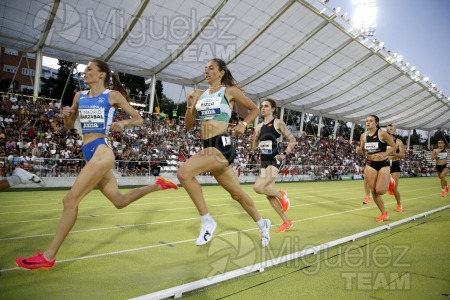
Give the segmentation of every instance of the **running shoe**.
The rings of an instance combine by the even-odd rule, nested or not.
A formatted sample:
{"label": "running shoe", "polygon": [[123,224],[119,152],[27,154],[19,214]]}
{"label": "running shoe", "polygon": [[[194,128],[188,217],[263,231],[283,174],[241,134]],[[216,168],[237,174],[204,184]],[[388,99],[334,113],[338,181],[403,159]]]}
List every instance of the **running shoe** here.
{"label": "running shoe", "polygon": [[36,255],[32,256],[28,258],[17,258],[16,260],[16,264],[20,267],[24,269],[32,270],[37,269],[49,270],[55,264],[56,260],[56,259],[49,261],[45,258],[43,254],[36,250]]}
{"label": "running shoe", "polygon": [[369,204],[371,202],[371,198],[369,197],[365,197],[363,201],[363,204]]}
{"label": "running shoe", "polygon": [[396,185],[396,183],[392,176],[390,174],[390,179],[388,193],[390,195],[394,195],[394,189]]}
{"label": "running shoe", "polygon": [[285,231],[293,226],[293,224],[291,220],[290,220],[283,222],[283,223],[280,227],[275,230],[280,233],[281,233]]}
{"label": "running shoe", "polygon": [[284,190],[279,190],[282,196],[278,199],[281,205],[283,213],[284,212],[285,212],[289,209],[290,205],[290,202],[287,196],[287,192],[283,191]]}
{"label": "running shoe", "polygon": [[445,189],[446,193],[448,193],[450,188],[450,184],[447,184],[446,188]]}
{"label": "running shoe", "polygon": [[376,222],[382,222],[388,219],[389,217],[387,211],[386,213],[382,213],[377,219],[376,217]]}
{"label": "running shoe", "polygon": [[155,182],[155,185],[157,185],[161,186],[162,190],[168,189],[172,189],[170,188],[177,190],[178,188],[178,186],[172,182],[162,177],[158,177]]}
{"label": "running shoe", "polygon": [[403,208],[401,204],[398,204],[396,210],[398,212],[402,212],[403,210]]}
{"label": "running shoe", "polygon": [[201,228],[200,233],[196,241],[196,245],[199,246],[207,244],[212,238],[215,230],[217,226],[217,224],[214,219],[209,219],[211,220],[205,221],[201,224]]}
{"label": "running shoe", "polygon": [[21,183],[34,183],[40,185],[41,187],[45,186],[45,183],[43,179],[35,174],[29,172],[21,168],[15,168],[12,174],[14,176],[20,177]]}
{"label": "running shoe", "polygon": [[441,196],[444,197],[446,196],[446,192],[444,188],[442,191],[441,189]]}
{"label": "running shoe", "polygon": [[262,247],[265,247],[269,244],[270,240],[270,234],[269,229],[270,231],[271,221],[268,219],[264,219],[264,228],[259,230],[261,234],[262,242]]}

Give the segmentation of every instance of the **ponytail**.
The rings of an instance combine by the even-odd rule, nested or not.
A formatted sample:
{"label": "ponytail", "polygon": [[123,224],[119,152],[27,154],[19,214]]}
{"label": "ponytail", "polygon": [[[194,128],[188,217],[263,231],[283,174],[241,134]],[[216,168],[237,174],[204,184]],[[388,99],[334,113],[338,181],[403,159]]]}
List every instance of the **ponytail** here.
{"label": "ponytail", "polygon": [[129,98],[128,94],[120,81],[117,74],[116,73],[112,73],[111,76],[112,80],[112,84],[110,86],[111,90],[114,90],[119,92],[127,101],[128,102],[130,102],[131,99]]}
{"label": "ponytail", "polygon": [[213,58],[212,61],[216,62],[220,71],[224,71],[224,75],[221,79],[221,84],[227,87],[231,86],[235,86],[237,85],[237,81],[235,80],[227,66],[227,64],[221,59],[217,58]]}
{"label": "ponytail", "polygon": [[89,61],[92,62],[96,64],[100,71],[106,73],[106,75],[104,81],[104,86],[111,89],[111,90],[115,90],[122,94],[129,103],[131,100],[128,95],[125,89],[119,79],[117,75],[117,74],[111,72],[109,65],[105,62],[101,60],[97,59],[93,59]]}

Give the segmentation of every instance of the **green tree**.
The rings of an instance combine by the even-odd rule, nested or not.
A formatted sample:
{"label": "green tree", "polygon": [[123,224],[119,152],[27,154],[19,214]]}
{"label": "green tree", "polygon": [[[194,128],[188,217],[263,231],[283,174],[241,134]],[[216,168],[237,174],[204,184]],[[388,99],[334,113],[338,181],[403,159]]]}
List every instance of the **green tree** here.
{"label": "green tree", "polygon": [[42,77],[41,80],[43,83],[40,94],[40,96],[48,97],[62,100],[62,106],[71,106],[73,98],[78,88],[76,83],[72,75],[74,67],[74,63],[72,62],[62,60],[58,60],[58,65],[60,66],[58,70],[57,78],[49,78],[47,79]]}
{"label": "green tree", "polygon": [[140,76],[133,75],[125,73],[118,73],[121,82],[127,91],[129,95],[132,100],[140,102],[144,102],[145,100],[145,93],[146,89],[145,78]]}
{"label": "green tree", "polygon": [[354,129],[353,141],[359,142],[361,134],[365,132],[365,127],[359,124],[355,124]]}
{"label": "green tree", "polygon": [[[53,91],[54,93],[56,92],[56,98],[62,100],[62,106],[71,106],[72,104],[73,98],[76,92],[76,85],[75,81],[73,77],[73,69],[75,63],[62,60],[58,60],[58,64],[60,67],[58,71],[58,86],[56,87],[56,91]],[[65,85],[67,81],[67,86]],[[63,93],[64,90],[64,95]]]}
{"label": "green tree", "polygon": [[416,129],[414,129],[412,134],[410,138],[410,146],[417,145],[418,145],[422,144],[423,140],[420,134],[417,133]]}
{"label": "green tree", "polygon": [[53,94],[53,91],[56,91],[58,84],[58,80],[52,77],[48,78],[41,77],[42,86],[40,91],[39,96],[50,98],[56,98],[55,94]]}
{"label": "green tree", "polygon": [[[0,91],[4,92],[8,92],[10,86],[12,81],[13,80],[9,78],[7,79],[2,79],[0,82]],[[18,86],[19,83],[16,79],[15,82],[14,86]]]}
{"label": "green tree", "polygon": [[[434,133],[430,138],[430,144],[432,145],[436,145],[438,140],[441,139],[443,139],[446,143],[447,145],[450,140],[450,135],[448,131],[439,129],[434,132]],[[426,141],[425,143],[427,143]]]}

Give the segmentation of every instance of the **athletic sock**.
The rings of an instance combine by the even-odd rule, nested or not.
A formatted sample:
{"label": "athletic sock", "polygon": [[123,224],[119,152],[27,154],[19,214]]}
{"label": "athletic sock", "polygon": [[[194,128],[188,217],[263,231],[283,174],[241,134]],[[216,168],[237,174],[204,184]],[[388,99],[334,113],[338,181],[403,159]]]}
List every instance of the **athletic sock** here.
{"label": "athletic sock", "polygon": [[201,216],[201,220],[202,224],[206,222],[212,221],[213,220],[212,216],[208,213],[205,215]]}
{"label": "athletic sock", "polygon": [[255,223],[258,225],[258,226],[260,230],[264,229],[265,227],[265,220],[261,217],[262,218]]}

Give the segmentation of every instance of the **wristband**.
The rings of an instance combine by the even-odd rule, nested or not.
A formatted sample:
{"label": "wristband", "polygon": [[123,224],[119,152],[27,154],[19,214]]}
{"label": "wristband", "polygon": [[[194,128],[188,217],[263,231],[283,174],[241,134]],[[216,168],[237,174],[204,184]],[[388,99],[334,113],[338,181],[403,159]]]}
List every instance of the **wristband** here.
{"label": "wristband", "polygon": [[248,124],[244,121],[240,122],[245,126],[247,127]]}

